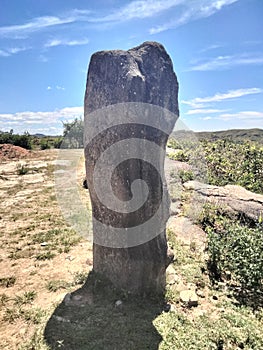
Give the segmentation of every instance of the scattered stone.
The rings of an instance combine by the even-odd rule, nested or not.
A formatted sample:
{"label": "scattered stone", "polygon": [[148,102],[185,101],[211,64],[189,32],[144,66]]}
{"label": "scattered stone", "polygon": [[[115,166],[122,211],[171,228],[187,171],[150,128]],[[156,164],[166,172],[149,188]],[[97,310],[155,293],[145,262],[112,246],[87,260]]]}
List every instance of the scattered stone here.
{"label": "scattered stone", "polygon": [[166,312],[172,311],[171,310],[171,304],[167,303],[165,303],[163,307],[163,311]]}
{"label": "scattered stone", "polygon": [[197,290],[196,292],[197,296],[201,298],[205,298],[205,293],[201,290]]}
{"label": "scattered stone", "polygon": [[176,312],[177,311],[176,306],[177,305],[172,304],[171,303],[170,312]]}
{"label": "scattered stone", "polygon": [[218,282],[217,285],[217,289],[221,291],[225,291],[227,287],[225,282]]}
{"label": "scattered stone", "polygon": [[174,253],[169,247],[167,251],[166,267],[167,268],[174,260]]}
{"label": "scattered stone", "polygon": [[170,206],[170,215],[173,216],[178,215],[180,212],[181,203],[179,202],[172,202]]}
{"label": "scattered stone", "polygon": [[69,255],[69,257],[68,255],[65,259],[67,260],[72,261],[76,258],[74,257],[73,257]]}
{"label": "scattered stone", "polygon": [[178,277],[174,268],[172,265],[169,265],[166,270],[166,280],[167,284],[171,285],[176,283],[177,281],[178,283]]}
{"label": "scattered stone", "polygon": [[190,290],[185,290],[180,292],[180,298],[181,302],[185,304],[186,306],[190,307],[194,307],[198,306],[198,297],[194,291]]}
{"label": "scattered stone", "polygon": [[84,179],[83,184],[83,188],[88,189],[88,186],[87,179]]}

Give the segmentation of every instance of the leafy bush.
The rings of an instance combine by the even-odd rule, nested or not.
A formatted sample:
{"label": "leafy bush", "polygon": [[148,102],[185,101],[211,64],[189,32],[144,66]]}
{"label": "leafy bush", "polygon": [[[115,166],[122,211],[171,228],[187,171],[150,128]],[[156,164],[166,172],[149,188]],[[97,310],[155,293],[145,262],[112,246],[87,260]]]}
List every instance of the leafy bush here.
{"label": "leafy bush", "polygon": [[10,130],[10,132],[4,132],[0,131],[0,144],[8,143],[9,144],[13,144],[13,145],[22,147],[26,149],[32,149],[32,143],[31,145],[32,138],[30,134],[26,132],[23,135],[13,134],[13,130]]}
{"label": "leafy bush", "polygon": [[231,274],[231,282],[235,287],[234,289],[239,290],[239,294],[243,299],[254,300],[256,295],[262,295],[263,291],[263,251],[262,228],[262,223],[259,222],[256,226],[250,227],[223,215],[223,209],[211,204],[206,204],[200,217],[200,222],[208,235],[207,246],[208,257],[207,264],[212,282],[226,280],[229,273]]}
{"label": "leafy bush", "polygon": [[48,141],[48,139],[47,141],[44,137],[42,140],[41,138],[40,146],[41,150],[50,149],[51,147]]}
{"label": "leafy bush", "polygon": [[173,153],[168,154],[168,156],[170,159],[179,161],[184,162],[188,162],[189,160],[189,156],[185,151],[181,150],[178,151]]}
{"label": "leafy bush", "polygon": [[167,143],[167,147],[175,149],[182,149],[182,147],[177,140],[173,138],[169,138],[168,142]]}
{"label": "leafy bush", "polygon": [[222,277],[225,271],[230,271],[234,279],[241,287],[243,293],[263,291],[263,251],[262,228],[250,228],[236,224],[232,224],[226,231],[219,233],[211,230],[208,236],[208,248],[210,269],[211,267],[218,277]]}
{"label": "leafy bush", "polygon": [[208,172],[208,180],[210,184],[222,186],[229,184],[236,184],[242,186],[251,191],[259,193],[263,193],[263,147],[259,145],[248,141],[237,143],[227,140],[218,140],[214,142],[205,141],[201,141],[200,148],[204,153],[207,164]]}
{"label": "leafy bush", "polygon": [[179,178],[181,179],[182,183],[193,180],[194,178],[194,173],[192,171],[182,170],[180,171],[179,172]]}

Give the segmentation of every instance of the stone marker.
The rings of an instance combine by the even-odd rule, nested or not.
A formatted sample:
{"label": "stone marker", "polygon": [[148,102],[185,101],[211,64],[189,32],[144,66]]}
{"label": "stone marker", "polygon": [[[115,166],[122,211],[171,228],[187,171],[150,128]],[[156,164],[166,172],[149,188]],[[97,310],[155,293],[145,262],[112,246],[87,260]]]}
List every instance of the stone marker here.
{"label": "stone marker", "polygon": [[[93,265],[94,271],[102,274],[111,280],[116,287],[140,294],[162,293],[165,286],[165,270],[167,266],[167,245],[165,233],[165,224],[168,218],[166,186],[163,174],[166,143],[178,116],[178,82],[169,56],[161,44],[154,42],[146,42],[125,52],[120,50],[98,52],[92,55],[88,72],[85,99],[85,145],[86,175],[91,198],[93,214]],[[119,150],[110,153],[111,157],[98,168],[99,160],[114,144],[122,146]],[[108,180],[108,170],[113,168],[109,184],[109,188],[103,186]],[[142,198],[146,198],[142,205],[138,204]],[[145,161],[149,155],[152,161]],[[117,116],[114,124],[114,112]],[[123,154],[128,154],[123,161]],[[136,201],[136,196],[141,198]],[[136,183],[138,179],[143,181]]]}

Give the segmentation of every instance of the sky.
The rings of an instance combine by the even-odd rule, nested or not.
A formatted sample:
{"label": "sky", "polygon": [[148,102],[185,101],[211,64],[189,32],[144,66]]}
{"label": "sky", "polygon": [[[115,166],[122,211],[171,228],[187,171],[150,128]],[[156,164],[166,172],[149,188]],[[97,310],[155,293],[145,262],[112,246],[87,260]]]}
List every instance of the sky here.
{"label": "sky", "polygon": [[83,115],[83,105],[88,66],[91,55],[96,51],[118,49],[126,50],[147,41],[157,41],[164,45],[172,60],[179,84],[179,98],[180,118],[192,131],[212,131],[239,128],[263,128],[263,0],[136,0],[132,1],[122,0],[0,0],[0,130],[5,131],[12,129],[17,133],[28,132],[32,134],[41,133],[48,135],[62,134],[63,124]]}

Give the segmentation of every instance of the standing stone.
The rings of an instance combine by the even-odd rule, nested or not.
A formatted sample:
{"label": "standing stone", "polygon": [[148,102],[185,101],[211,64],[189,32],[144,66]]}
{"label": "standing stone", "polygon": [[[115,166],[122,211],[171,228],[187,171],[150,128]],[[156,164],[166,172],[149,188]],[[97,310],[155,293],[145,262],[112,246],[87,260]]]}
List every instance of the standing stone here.
{"label": "standing stone", "polygon": [[[160,174],[164,168],[165,149],[168,137],[172,130],[179,113],[178,108],[178,84],[176,76],[173,70],[172,61],[162,45],[155,42],[146,42],[141,45],[126,51],[119,50],[98,52],[92,55],[89,67],[85,97],[85,134],[93,122],[98,126],[100,122],[99,110],[106,111],[105,107],[120,104],[124,115],[126,102],[129,110],[130,103],[135,103],[136,106],[148,104],[169,112],[158,115],[160,127],[155,127],[133,122],[107,128],[85,144],[86,174],[91,198],[93,214],[93,265],[94,271],[102,274],[111,280],[116,287],[140,294],[158,294],[163,292],[165,285],[165,271],[168,264],[166,235],[165,228],[160,229],[157,225],[151,226],[150,232],[146,233],[139,227],[146,221],[151,219],[154,213],[160,209],[166,189],[165,181]],[[96,178],[94,174],[96,163],[105,150],[115,143],[131,139],[140,140],[148,140],[156,145],[151,155],[155,158],[153,164],[158,164],[157,169],[145,160],[146,150],[139,141],[131,147],[132,153],[127,147],[127,153],[131,154],[135,151],[141,155],[138,159],[132,156],[130,160],[123,161],[112,174],[111,184],[113,192],[125,208],[133,196],[131,186],[136,179],[143,179],[148,187],[148,195],[146,203],[137,210],[120,213],[106,205],[102,204],[96,186]],[[113,228],[138,228],[138,234],[149,235],[149,239],[140,244],[129,244],[129,237],[126,241],[127,245],[122,247],[111,246],[110,242],[103,244],[100,237],[106,234],[101,232],[100,227],[101,222],[108,227],[110,233]],[[166,207],[161,213],[160,221],[168,219]],[[105,171],[101,171],[99,176],[105,176],[107,168],[112,164],[108,161]],[[145,193],[145,188],[141,185],[141,193]],[[109,191],[104,191],[106,201]],[[115,153],[112,158],[116,157]]]}

